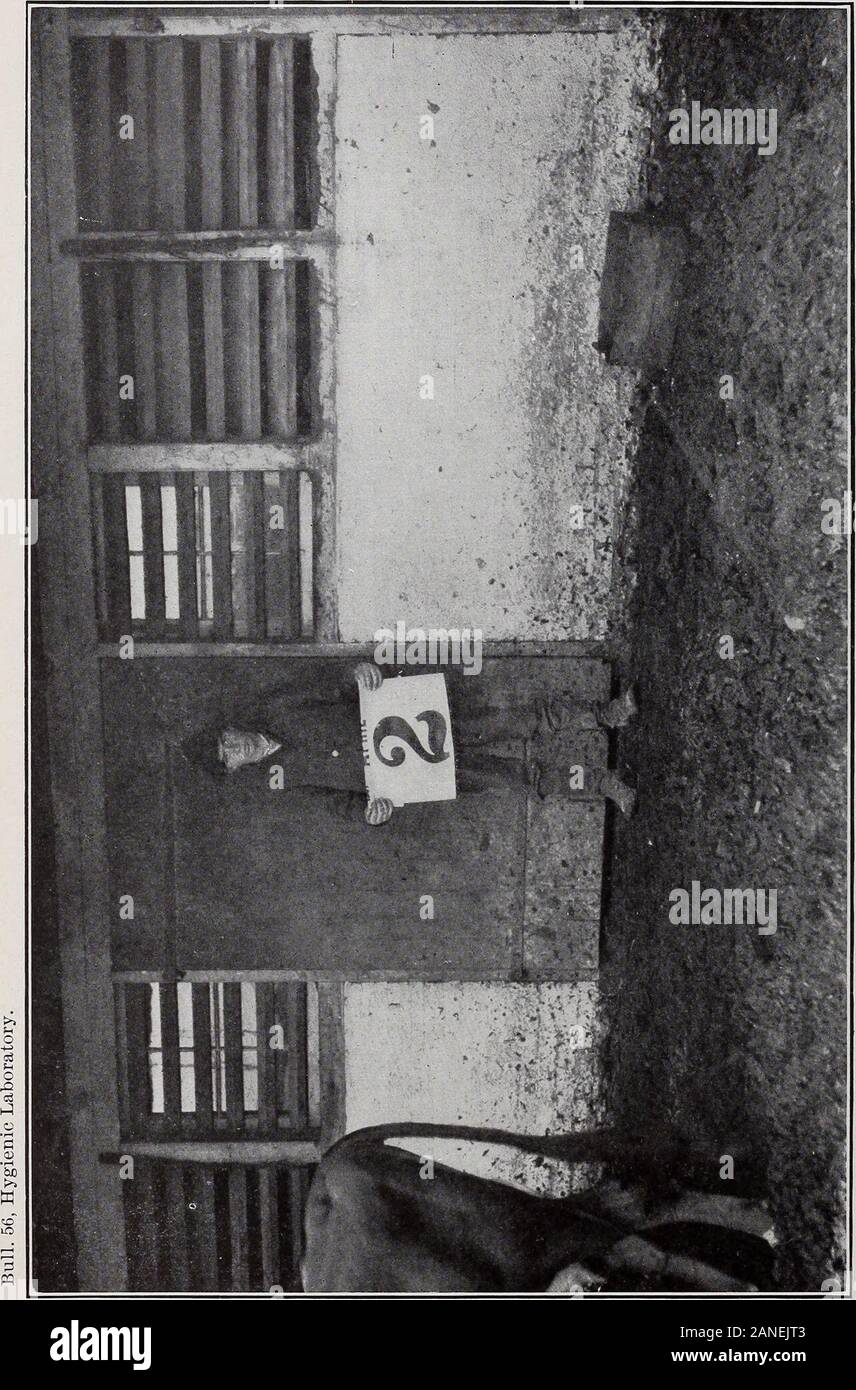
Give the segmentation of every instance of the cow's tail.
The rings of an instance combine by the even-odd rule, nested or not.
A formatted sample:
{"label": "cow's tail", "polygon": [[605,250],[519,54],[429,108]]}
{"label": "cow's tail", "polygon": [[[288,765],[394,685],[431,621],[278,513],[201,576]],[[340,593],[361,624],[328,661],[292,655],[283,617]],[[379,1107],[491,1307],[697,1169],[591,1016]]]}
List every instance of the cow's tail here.
{"label": "cow's tail", "polygon": [[383,1142],[388,1139],[403,1138],[447,1139],[508,1146],[529,1153],[562,1159],[569,1162],[601,1162],[612,1155],[617,1135],[609,1130],[582,1131],[575,1133],[548,1135],[526,1134],[485,1126],[473,1126],[424,1122],[394,1122],[364,1128],[350,1132],[337,1141],[326,1153],[340,1152],[344,1147]]}
{"label": "cow's tail", "polygon": [[[715,1157],[720,1152],[673,1134],[653,1133],[643,1134],[615,1128],[605,1128],[558,1134],[525,1134],[497,1128],[413,1121],[382,1124],[353,1131],[334,1143],[324,1156],[342,1153],[343,1148],[382,1143],[389,1139],[447,1139],[505,1146],[538,1156],[558,1159],[567,1163],[604,1164],[618,1171],[627,1170],[637,1175],[664,1176],[706,1189],[718,1179],[721,1160]],[[751,1148],[732,1146],[738,1153],[747,1192],[762,1190],[765,1163],[763,1155]]]}

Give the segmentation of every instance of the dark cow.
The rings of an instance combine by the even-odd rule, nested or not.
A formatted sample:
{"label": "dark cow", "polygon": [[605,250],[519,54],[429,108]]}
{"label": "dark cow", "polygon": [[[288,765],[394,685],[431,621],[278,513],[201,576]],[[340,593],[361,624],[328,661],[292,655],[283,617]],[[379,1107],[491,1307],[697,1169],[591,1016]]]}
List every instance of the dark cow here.
{"label": "dark cow", "polygon": [[[755,1162],[738,1159],[742,1196],[734,1194],[735,1183],[722,1181],[715,1156],[599,1131],[539,1138],[492,1129],[410,1123],[380,1126],[351,1133],[327,1151],[314,1176],[307,1207],[304,1288],[307,1292],[461,1293],[663,1289],[674,1291],[744,1291],[771,1287],[772,1224],[762,1204],[745,1192],[757,1186]],[[629,1159],[637,1178],[600,1182],[585,1192],[562,1198],[543,1197],[434,1163],[384,1141],[402,1137],[468,1140],[504,1145],[573,1163],[605,1164],[626,1172]]]}

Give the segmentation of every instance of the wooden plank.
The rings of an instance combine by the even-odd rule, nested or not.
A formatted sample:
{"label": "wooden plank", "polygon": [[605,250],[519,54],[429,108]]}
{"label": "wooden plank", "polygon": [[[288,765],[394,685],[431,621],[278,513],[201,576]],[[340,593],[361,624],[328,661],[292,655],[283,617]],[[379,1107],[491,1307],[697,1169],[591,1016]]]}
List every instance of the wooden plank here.
{"label": "wooden plank", "polygon": [[[556,6],[471,6],[416,8],[401,6],[237,6],[223,11],[170,7],[158,11],[158,29],[150,38],[156,43],[169,36],[199,37],[212,35],[265,37],[287,34],[333,37],[340,34],[416,35],[495,34],[614,33],[627,21],[616,8]],[[71,10],[71,33],[77,37],[112,35],[132,36],[140,31],[137,15],[116,10],[109,17],[99,16],[98,8]]]}
{"label": "wooden plank", "polygon": [[[201,104],[200,130],[202,172],[201,213],[203,229],[220,231],[223,218],[222,157],[222,95],[220,45],[217,39],[203,39],[200,44]],[[206,429],[209,439],[224,439],[225,431],[222,282],[220,264],[202,266],[206,409]]]}
{"label": "wooden plank", "polygon": [[[274,967],[222,970],[207,967],[203,969],[192,969],[182,972],[184,978],[191,982],[203,979],[224,980],[313,980],[319,984],[336,985],[354,982],[405,982],[413,980],[413,972],[406,969],[370,969],[320,968],[304,969],[285,967]],[[456,968],[455,979],[471,981],[505,981],[518,978],[510,965],[494,968],[479,966],[462,968],[459,974]],[[135,968],[115,972],[118,978],[145,979],[159,978],[161,972]],[[449,981],[449,975],[438,968],[430,968],[419,976],[420,981]],[[598,978],[597,970],[580,970],[579,980],[593,980]],[[209,644],[208,660],[213,657]],[[278,659],[283,660],[281,647]],[[476,895],[467,895],[471,900]]]}
{"label": "wooden plank", "polygon": [[[484,641],[483,654],[485,659],[547,659],[557,657],[611,661],[619,656],[612,643],[598,639],[590,641],[563,641],[555,643]],[[372,658],[376,648],[375,643],[341,643],[323,640],[316,642],[296,642],[288,644],[288,658],[351,657],[355,660]],[[142,641],[135,645],[135,655],[156,658],[167,656],[197,656],[211,658],[211,643],[149,643]],[[269,657],[281,660],[284,654],[281,643],[245,643],[227,642],[218,646],[217,656],[237,656],[255,659]],[[99,657],[112,658],[119,656],[118,647],[103,642],[98,648]],[[557,647],[563,650],[546,650]]]}
{"label": "wooden plank", "polygon": [[213,1131],[212,1053],[211,1045],[210,996],[208,984],[192,983],[195,1110],[195,1129],[198,1134],[207,1134]]}
{"label": "wooden plank", "polygon": [[199,1166],[192,1171],[191,1178],[192,1204],[189,1220],[192,1245],[196,1287],[202,1292],[216,1291],[219,1286],[217,1254],[214,1190],[214,1175],[210,1168]]}
{"label": "wooden plank", "polygon": [[[599,963],[600,901],[603,855],[604,806],[602,801],[574,801],[563,798],[547,798],[543,803],[530,799],[527,809],[527,870],[526,874],[522,965],[525,978],[553,980],[577,980],[580,970],[596,970]],[[569,866],[564,870],[556,869],[561,863]]]}
{"label": "wooden plank", "polygon": [[[223,269],[224,282],[227,425],[229,433],[242,438],[257,438],[261,435],[258,274],[252,265],[236,264]],[[250,41],[240,40],[229,48],[225,71],[226,101],[224,218],[228,226],[252,228],[257,225],[256,96],[255,45]]]}
{"label": "wooden plank", "polygon": [[[175,856],[180,830],[176,808],[174,759],[176,755],[169,737],[165,735],[162,746],[162,835],[164,843],[162,865],[162,959],[167,983],[175,999],[175,1047],[178,1051],[178,999],[176,991],[176,983],[180,977],[176,952],[177,931],[176,918],[176,879]],[[178,1079],[179,1099],[178,1112],[180,1118],[180,1062],[175,1069]]]}
{"label": "wooden plank", "polygon": [[161,441],[151,444],[91,445],[87,452],[89,470],[93,473],[203,472],[282,472],[305,469],[313,458],[313,443],[288,444],[278,441],[262,441],[228,445],[207,443],[181,443]]}
{"label": "wooden plank", "polygon": [[175,476],[178,555],[179,598],[179,632],[183,638],[190,640],[199,635],[199,626],[197,612],[196,563],[196,531],[193,477],[187,474]]}
{"label": "wooden plank", "polygon": [[149,1132],[151,1121],[151,1093],[149,1051],[151,989],[145,984],[125,986],[125,1043],[127,1048],[128,1108],[129,1133],[133,1135],[144,1135]]}
{"label": "wooden plank", "polygon": [[294,471],[281,475],[277,472],[264,475],[265,540],[266,552],[265,577],[266,637],[293,639],[300,634],[300,594],[298,528],[298,487]]}
{"label": "wooden plank", "polygon": [[291,641],[299,639],[302,630],[301,607],[300,551],[299,522],[299,479],[295,472],[280,475],[280,489],[285,527],[278,535],[282,543],[282,553],[280,562],[283,585],[281,594],[277,595],[279,602],[275,608],[273,595],[267,611],[281,615],[281,625],[279,631],[271,631],[269,635],[279,635]]}
{"label": "wooden plank", "polygon": [[276,1133],[277,1105],[276,1080],[276,1061],[278,1050],[271,1047],[272,1038],[271,1031],[276,1022],[275,1011],[274,986],[269,982],[256,983],[258,1091],[258,1123],[260,1135]]}
{"label": "wooden plank", "polygon": [[118,327],[114,267],[105,264],[96,271],[92,281],[97,360],[97,397],[99,416],[98,435],[107,440],[119,439],[121,431],[119,384]]}
{"label": "wooden plank", "polygon": [[[294,266],[287,265],[280,269],[264,269],[266,292],[265,354],[269,432],[286,437],[296,433],[296,287]],[[267,225],[292,227],[294,220],[294,144],[293,41],[287,38],[276,40],[271,44],[268,77],[267,144]]]}
{"label": "wooden plank", "polygon": [[303,1170],[296,1168],[290,1168],[287,1174],[288,1192],[288,1226],[290,1241],[292,1267],[295,1272],[299,1271],[303,1252],[303,1215],[305,1207],[306,1187]]}
{"label": "wooden plank", "polygon": [[120,475],[103,478],[102,490],[105,568],[108,620],[110,632],[117,637],[131,632],[130,589],[125,494],[125,478]]}
{"label": "wooden plank", "polygon": [[247,440],[258,439],[261,433],[259,302],[258,268],[251,264],[235,264],[222,267],[225,316],[225,349],[227,424],[229,434]]}
{"label": "wooden plank", "polygon": [[158,1287],[158,1238],[160,1205],[156,1189],[157,1171],[153,1163],[136,1159],[133,1182],[136,1201],[136,1236],[134,1258],[139,1292],[156,1292]]}
{"label": "wooden plank", "polygon": [[297,430],[296,372],[296,295],[294,266],[286,265],[280,269],[262,268],[265,283],[265,367],[267,394],[267,431],[273,435],[288,438],[295,437]]}
{"label": "wooden plank", "polygon": [[[261,433],[259,307],[258,271],[252,264],[238,263],[223,269],[223,300],[225,312],[224,347],[227,428],[229,434],[244,438],[258,438]],[[225,176],[223,216],[227,225],[248,229],[257,226],[256,75],[255,43],[240,39],[224,53],[224,77],[226,122],[224,134],[225,156]]]}
{"label": "wooden plank", "polygon": [[[336,451],[336,392],[335,371],[337,327],[335,309],[337,298],[334,257],[327,259],[316,258],[311,267],[311,287],[316,308],[312,321],[310,352],[315,381],[312,427],[320,442],[314,510],[316,521],[314,568],[314,592],[311,605],[304,601],[302,632],[327,641],[338,634],[337,531],[336,487],[334,482]],[[320,231],[334,234],[336,197],[334,116],[337,84],[337,44],[332,38],[313,38],[312,55],[320,120],[316,153],[318,185],[317,221]],[[309,600],[308,567],[304,567],[304,600]]]}
{"label": "wooden plank", "polygon": [[267,194],[266,225],[292,227],[294,219],[294,140],[293,39],[286,37],[276,39],[270,44],[267,95]]}
{"label": "wooden plank", "polygon": [[184,230],[186,226],[185,200],[186,192],[183,46],[180,39],[170,39],[153,46],[154,76],[153,134],[150,151],[153,169],[153,206],[155,226],[161,230]]}
{"label": "wooden plank", "polygon": [[176,988],[174,982],[165,982],[160,985],[161,1034],[161,1046],[163,1077],[165,1133],[175,1133],[179,1131],[182,1123],[179,1036],[179,1026]]}
{"label": "wooden plank", "polygon": [[333,235],[328,229],[254,228],[245,229],[187,231],[166,233],[161,230],[99,233],[89,233],[64,239],[61,248],[63,254],[85,262],[115,261],[146,262],[270,262],[276,252],[280,260],[308,260],[320,264],[326,264],[333,248]]}
{"label": "wooden plank", "polygon": [[275,984],[276,1010],[277,1020],[285,1029],[285,1052],[278,1055],[279,1073],[279,1109],[287,1129],[296,1132],[304,1130],[308,1123],[307,1052],[306,1037],[306,986],[298,981]]}
{"label": "wooden plank", "polygon": [[[200,1168],[224,1167],[230,1164],[259,1165],[304,1166],[317,1162],[320,1156],[320,1146],[312,1140],[290,1140],[264,1141],[246,1138],[201,1141],[185,1139],[169,1140],[146,1140],[130,1139],[123,1147],[123,1152],[136,1156],[156,1158],[193,1165],[198,1173]],[[118,1158],[118,1154],[107,1153],[103,1156],[106,1162]]]}
{"label": "wooden plank", "polygon": [[302,637],[311,637],[315,630],[315,560],[314,553],[315,523],[312,474],[301,472],[298,476],[298,538],[300,593],[300,632]]}
{"label": "wooden plank", "polygon": [[134,139],[127,142],[130,165],[129,186],[127,196],[132,227],[137,230],[148,230],[152,225],[149,143],[149,101],[148,58],[152,48],[148,40],[138,38],[125,42],[126,66],[127,109],[134,121]]}
{"label": "wooden plank", "polygon": [[[336,388],[334,367],[336,358],[336,329],[335,304],[337,299],[334,257],[325,260],[317,258],[311,268],[312,290],[317,308],[312,325],[311,360],[315,378],[312,429],[319,436],[320,454],[314,500],[314,553],[310,566],[307,555],[303,555],[301,635],[328,641],[338,635],[337,531],[337,504],[334,477],[336,450]],[[336,108],[338,45],[335,34],[317,34],[312,37],[311,56],[320,118],[315,156],[318,182],[317,223],[320,231],[335,234],[336,183],[335,112]],[[301,540],[311,534],[301,529]]]}
{"label": "wooden plank", "polygon": [[319,1028],[319,1051],[321,1094],[321,1129],[320,1146],[323,1151],[345,1133],[345,1055],[343,987],[341,983],[318,982]]}
{"label": "wooden plank", "polygon": [[191,437],[191,398],[188,313],[186,272],[181,266],[161,266],[157,274],[157,326],[156,349],[158,422],[159,433],[164,439],[187,440]]}
{"label": "wooden plank", "polygon": [[103,640],[109,636],[109,620],[108,616],[106,540],[104,518],[103,479],[98,475],[90,475],[91,513],[93,521],[93,542],[96,584],[96,605],[99,636]]}
{"label": "wooden plank", "polygon": [[[183,230],[186,225],[185,125],[183,52],[181,40],[171,40],[154,48],[154,110],[152,147],[154,220],[160,230]],[[157,305],[158,428],[161,436],[171,439],[189,439],[191,432],[190,364],[186,274],[180,266],[161,266],[157,274]]]}
{"label": "wooden plank", "polygon": [[[88,143],[93,175],[88,184],[91,197],[91,217],[107,230],[114,224],[112,188],[113,176],[113,147],[111,125],[110,75],[109,42],[101,41],[88,44],[89,92],[88,115]],[[97,360],[97,394],[100,424],[99,433],[104,439],[117,439],[120,434],[118,335],[114,268],[105,264],[92,278]]]}
{"label": "wooden plank", "polygon": [[246,1168],[242,1167],[230,1168],[228,1175],[228,1187],[231,1255],[231,1286],[234,1291],[245,1292],[249,1290],[249,1281]]}
{"label": "wooden plank", "polygon": [[202,190],[201,195],[203,228],[218,231],[222,229],[223,217],[222,156],[222,91],[220,42],[216,39],[203,39],[200,44],[200,77]]}
{"label": "wooden plank", "polygon": [[186,1222],[186,1201],[184,1187],[184,1170],[179,1164],[169,1163],[165,1165],[165,1203],[163,1212],[170,1281],[169,1288],[178,1292],[189,1292],[191,1284]]}
{"label": "wooden plank", "polygon": [[280,1286],[279,1238],[279,1219],[276,1169],[260,1168],[258,1173],[262,1263],[262,1289],[267,1291]]}
{"label": "wooden plank", "polygon": [[[182,970],[182,979],[189,983],[200,983],[204,980],[218,983],[235,982],[277,982],[300,981],[324,983],[347,982],[351,977],[345,969],[324,970],[289,968],[230,969],[206,969]],[[114,980],[129,983],[151,983],[161,979],[163,973],[161,969],[123,968],[114,971]],[[402,980],[408,979],[406,970],[390,971],[368,971],[360,978]],[[493,972],[488,978],[501,979],[508,977],[508,970]],[[468,978],[479,978],[471,973]]]}
{"label": "wooden plank", "polygon": [[154,290],[151,267],[144,264],[132,266],[132,312],[134,347],[134,397],[136,409],[136,426],[138,437],[143,440],[153,440],[157,433],[158,405],[155,343],[156,325],[154,306]]}
{"label": "wooden plank", "polygon": [[311,57],[319,116],[316,146],[314,156],[318,183],[316,217],[319,230],[333,230],[335,221],[336,192],[335,185],[336,141],[335,123],[336,97],[338,82],[337,66],[338,56],[338,40],[333,34],[317,34],[312,37]]}
{"label": "wooden plank", "polygon": [[223,317],[222,271],[221,265],[203,265],[202,276],[203,298],[203,322],[205,369],[206,430],[209,440],[221,440],[225,438],[224,334]]}
{"label": "wooden plank", "polygon": [[321,1100],[321,1084],[319,1038],[319,1004],[317,982],[313,980],[307,983],[307,1091],[308,1123],[311,1130],[316,1131],[320,1130]]}
{"label": "wooden plank", "polygon": [[150,636],[163,635],[165,624],[165,612],[160,477],[148,473],[140,478],[144,558],[145,598],[145,629]]}
{"label": "wooden plank", "polygon": [[252,591],[253,575],[247,572],[251,557],[248,553],[248,541],[250,526],[247,510],[247,494],[244,484],[243,471],[235,471],[229,478],[230,525],[233,625],[233,633],[236,639],[246,640],[249,634],[248,611],[248,591]]}
{"label": "wooden plank", "polygon": [[120,1128],[122,1135],[127,1136],[132,1130],[130,1095],[129,1053],[127,1027],[125,991],[127,987],[122,981],[115,981],[114,986],[114,1004],[116,1023],[117,1069]]}
{"label": "wooden plank", "polygon": [[247,520],[248,636],[251,640],[262,640],[266,633],[265,620],[266,600],[266,509],[264,479],[262,475],[252,472],[245,476],[243,485],[246,497]]}
{"label": "wooden plank", "polygon": [[257,192],[256,47],[252,39],[240,39],[229,47],[225,73],[226,97],[225,165],[226,169],[225,206],[226,225],[244,228],[255,228],[258,222]]}
{"label": "wooden plank", "polygon": [[229,496],[229,480],[224,474],[213,474],[209,480],[211,504],[213,581],[214,601],[214,637],[218,642],[228,640],[232,631],[232,598]]}
{"label": "wooden plank", "polygon": [[102,41],[88,45],[89,72],[88,117],[89,156],[92,162],[93,176],[89,185],[94,200],[90,213],[106,230],[114,225],[113,195],[114,135],[111,125],[110,64],[109,41]]}
{"label": "wooden plank", "polygon": [[241,985],[236,983],[223,985],[225,1030],[226,1110],[230,1131],[244,1130],[243,1055],[241,998]]}

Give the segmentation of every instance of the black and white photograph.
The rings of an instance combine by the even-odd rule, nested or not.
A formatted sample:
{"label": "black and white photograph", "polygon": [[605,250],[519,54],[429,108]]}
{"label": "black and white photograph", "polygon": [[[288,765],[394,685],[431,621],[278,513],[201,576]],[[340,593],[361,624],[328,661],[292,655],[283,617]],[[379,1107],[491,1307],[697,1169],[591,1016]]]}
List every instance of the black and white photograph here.
{"label": "black and white photograph", "polygon": [[[852,4],[546,5],[29,4],[21,10],[20,211],[5,294],[22,324],[8,338],[23,450],[8,446],[0,542],[16,639],[4,640],[4,725],[21,731],[20,783],[2,792],[21,829],[4,831],[21,905],[5,912],[0,1270],[4,1297],[53,1302],[52,1362],[123,1358],[148,1369],[134,1298],[212,1302],[227,1327],[235,1303],[332,1297],[560,1299],[611,1306],[619,1334],[627,1303],[669,1305],[669,1360],[812,1361],[800,1311],[769,1300],[851,1301],[852,1031]],[[63,1312],[70,1296],[90,1295],[82,1322]]]}

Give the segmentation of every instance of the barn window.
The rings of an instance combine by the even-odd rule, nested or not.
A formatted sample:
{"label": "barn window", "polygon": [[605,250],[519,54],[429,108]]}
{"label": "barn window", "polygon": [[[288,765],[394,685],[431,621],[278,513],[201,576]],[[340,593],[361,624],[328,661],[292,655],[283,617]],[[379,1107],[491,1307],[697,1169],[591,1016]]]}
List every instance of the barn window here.
{"label": "barn window", "polygon": [[320,389],[329,369],[321,349],[329,239],[319,195],[317,74],[312,40],[295,36],[84,38],[71,41],[78,236],[64,245],[80,261],[87,423],[101,638],[110,643],[130,633],[142,642],[287,642],[315,635],[315,490],[333,436]]}
{"label": "barn window", "polygon": [[117,1008],[124,1046],[120,1075],[123,1128],[128,1137],[226,1135],[276,1138],[285,1134],[307,1138],[317,1134],[320,1126],[319,1013],[317,988],[313,983],[267,980],[127,983],[117,989]]}
{"label": "barn window", "polygon": [[316,983],[268,978],[177,981],[118,978],[115,985],[123,1150],[134,1160],[133,1179],[124,1188],[130,1286],[135,1289],[265,1289],[295,1285],[302,1246],[303,1213],[323,1122],[322,1051],[322,1004]]}

